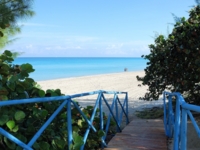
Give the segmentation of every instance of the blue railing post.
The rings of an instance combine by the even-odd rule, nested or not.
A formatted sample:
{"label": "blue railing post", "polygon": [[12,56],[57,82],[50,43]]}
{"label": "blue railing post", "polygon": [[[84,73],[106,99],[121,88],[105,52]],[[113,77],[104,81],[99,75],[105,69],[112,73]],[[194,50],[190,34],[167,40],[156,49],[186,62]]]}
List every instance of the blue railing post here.
{"label": "blue railing post", "polygon": [[[125,100],[126,104],[126,112],[127,116],[129,116],[128,103],[128,93],[126,92]],[[127,117],[126,123],[128,124],[129,122],[129,118]]]}
{"label": "blue railing post", "polygon": [[[200,106],[198,106],[186,103],[184,99],[181,95],[181,94],[176,92],[172,93],[167,92],[163,92],[164,108],[164,120],[165,132],[168,137],[170,137],[168,125],[168,123],[171,119],[172,126],[171,124],[173,131],[174,129],[174,133],[172,137],[173,139],[173,150],[187,150],[187,119],[188,115],[190,119],[191,120],[194,127],[200,138],[200,131],[199,127],[194,118],[191,112],[191,111],[195,111],[200,113]],[[166,106],[167,104],[165,103],[166,99],[166,95],[168,95],[169,101],[170,104],[171,102],[171,97],[174,96],[176,97],[176,102],[175,117],[170,115],[166,116]],[[169,104],[168,106],[170,110],[167,112],[170,114],[170,112],[174,112],[171,110],[173,109]]]}
{"label": "blue railing post", "polygon": [[115,96],[116,94],[115,107],[115,114],[116,112],[115,116],[116,114],[116,119],[119,125],[119,118],[118,109],[117,100],[118,98],[116,93]]}
{"label": "blue railing post", "polygon": [[71,98],[67,101],[69,101],[67,104],[67,125],[68,139],[68,150],[70,150],[70,147],[73,141],[72,130],[71,114]]}
{"label": "blue railing post", "polygon": [[[102,99],[101,95],[100,97],[99,104],[99,111],[100,125],[100,130],[103,130],[104,126],[103,112]],[[101,144],[101,148],[104,148],[103,140],[104,140],[102,136],[101,141],[102,141]]]}
{"label": "blue railing post", "polygon": [[101,95],[100,94],[99,106],[99,110],[100,124],[100,129],[103,130],[104,121],[103,116],[103,112],[102,99]]}
{"label": "blue railing post", "polygon": [[182,113],[181,128],[181,137],[180,135],[181,139],[181,150],[186,150],[187,148],[187,110],[186,109],[182,109]]}
{"label": "blue railing post", "polygon": [[[167,136],[171,138],[173,137],[174,125],[174,113],[172,103],[172,95],[168,95],[168,103],[166,103],[166,95],[168,94],[167,92],[163,92],[163,96],[164,108],[164,124],[166,137]],[[167,106],[169,107],[166,107]]]}
{"label": "blue railing post", "polygon": [[[180,105],[179,102],[180,104],[179,100],[177,100],[176,103],[175,119],[175,124],[174,139],[174,145],[173,149],[176,150],[180,149],[179,148],[179,143],[180,129],[180,119],[181,121],[180,117],[180,113],[181,113],[180,109]],[[178,99],[178,97],[176,98]]]}
{"label": "blue railing post", "polygon": [[[119,124],[119,120],[118,107],[118,102],[117,104],[118,100],[117,102],[118,98],[117,94],[115,94],[115,114],[117,123]],[[118,129],[118,128],[117,127],[117,129]]]}
{"label": "blue railing post", "polygon": [[170,136],[168,135],[167,124],[167,117],[166,119],[167,115],[166,112],[167,114],[166,105],[166,93],[164,90],[163,94],[163,98],[164,108],[163,112],[164,110],[163,114],[164,112],[164,120],[165,134],[166,136]]}
{"label": "blue railing post", "polygon": [[169,114],[168,118],[169,116],[168,123],[169,121],[168,125],[169,123],[168,128],[169,134],[168,132],[169,137],[172,137],[173,131],[173,126],[174,122],[173,117],[174,112],[173,114],[172,100],[172,96],[170,94],[168,104],[168,116]]}

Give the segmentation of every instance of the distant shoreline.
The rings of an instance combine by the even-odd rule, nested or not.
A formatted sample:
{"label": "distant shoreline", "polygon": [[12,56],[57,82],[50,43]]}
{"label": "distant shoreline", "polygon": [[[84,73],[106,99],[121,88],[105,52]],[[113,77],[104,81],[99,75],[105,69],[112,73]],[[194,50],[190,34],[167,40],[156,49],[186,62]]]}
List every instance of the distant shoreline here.
{"label": "distant shoreline", "polygon": [[101,57],[95,58],[88,58],[82,57],[78,58],[56,57],[47,57],[43,58],[37,57],[38,58],[34,57],[35,58],[17,58],[14,63],[15,64],[23,64],[28,63],[32,65],[35,70],[34,72],[30,73],[30,77],[34,79],[35,81],[39,81],[55,79],[74,77],[97,75],[102,74],[119,73],[124,72],[125,68],[128,72],[131,71],[135,71],[142,70],[146,68],[146,63],[147,61],[141,58],[118,58],[120,57],[114,58],[99,58]]}
{"label": "distant shoreline", "polygon": [[35,82],[45,82],[59,80],[73,79],[76,78],[86,78],[100,76],[114,75],[126,73],[134,73],[134,74],[138,72],[140,74],[142,72],[144,72],[144,70],[140,70],[136,71],[125,71],[121,72],[109,73],[96,74],[92,75],[83,75],[77,76],[79,75],[70,77],[58,78],[53,79],[41,80]]}
{"label": "distant shoreline", "polygon": [[[43,90],[50,89],[60,89],[62,93],[66,95],[70,95],[100,90],[111,91],[128,92],[129,104],[129,112],[132,113],[143,108],[150,107],[157,105],[161,105],[163,103],[162,100],[156,101],[143,101],[138,98],[143,97],[147,90],[147,86],[139,86],[137,85],[142,83],[138,82],[136,78],[137,75],[141,77],[145,75],[145,71],[134,71],[130,72],[115,73],[109,74],[104,74],[88,76],[74,77],[70,78],[66,78],[51,80],[42,81],[38,81],[38,83],[42,88]],[[78,101],[88,105],[93,103],[97,97],[89,97],[85,96],[87,97],[81,97],[81,100]]]}

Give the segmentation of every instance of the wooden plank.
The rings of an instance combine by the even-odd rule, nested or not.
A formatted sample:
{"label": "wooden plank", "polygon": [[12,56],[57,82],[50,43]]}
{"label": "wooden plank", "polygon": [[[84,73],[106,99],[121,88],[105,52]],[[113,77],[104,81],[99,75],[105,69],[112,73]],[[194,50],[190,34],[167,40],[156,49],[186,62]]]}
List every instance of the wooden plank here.
{"label": "wooden plank", "polygon": [[117,133],[111,140],[108,144],[108,148],[104,148],[104,150],[137,150],[167,150],[167,138],[165,135],[164,127],[163,122],[161,119],[141,119],[135,118],[134,120],[125,127],[121,133]]}

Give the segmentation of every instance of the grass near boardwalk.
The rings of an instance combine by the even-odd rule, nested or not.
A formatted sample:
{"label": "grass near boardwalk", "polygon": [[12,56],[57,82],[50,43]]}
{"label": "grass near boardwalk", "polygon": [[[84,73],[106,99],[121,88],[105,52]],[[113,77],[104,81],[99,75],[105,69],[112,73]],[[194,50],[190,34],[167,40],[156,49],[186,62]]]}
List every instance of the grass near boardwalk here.
{"label": "grass near boardwalk", "polygon": [[152,119],[163,118],[163,108],[161,107],[155,107],[151,108],[146,108],[141,111],[136,111],[136,116],[143,119]]}

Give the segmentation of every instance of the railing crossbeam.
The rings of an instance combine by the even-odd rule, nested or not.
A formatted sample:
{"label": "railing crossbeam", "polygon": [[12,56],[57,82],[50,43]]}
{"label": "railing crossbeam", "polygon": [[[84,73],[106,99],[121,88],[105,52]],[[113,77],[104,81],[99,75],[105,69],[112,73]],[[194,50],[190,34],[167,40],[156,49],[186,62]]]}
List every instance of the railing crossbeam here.
{"label": "railing crossbeam", "polygon": [[21,141],[6,131],[2,128],[0,128],[0,133],[4,136],[12,141],[21,147],[26,149],[27,150],[34,150],[32,148]]}
{"label": "railing crossbeam", "polygon": [[110,107],[107,101],[104,96],[103,94],[102,97],[104,100],[104,101],[109,109],[110,112],[117,125],[117,129],[118,129],[120,133],[121,131],[121,129],[116,117],[115,116],[113,112],[113,109],[116,99],[115,97],[113,101],[112,110]]}
{"label": "railing crossbeam", "polygon": [[124,113],[126,118],[126,122],[128,125],[129,121],[128,117],[124,109],[124,107],[126,103],[126,102],[125,100],[123,105],[122,105],[119,99],[120,98],[117,99],[119,104],[120,104],[122,110],[120,114],[120,118],[119,123],[121,125],[123,115]]}
{"label": "railing crossbeam", "polygon": [[28,144],[28,146],[32,146],[35,142],[40,136],[42,133],[53,120],[58,114],[67,103],[69,101],[65,100],[56,110],[51,116],[44,124],[39,130],[33,137]]}
{"label": "railing crossbeam", "polygon": [[[7,106],[24,104],[33,103],[42,103],[54,101],[59,101],[61,102],[59,106],[36,133],[28,143],[27,145],[6,131],[2,128],[0,128],[0,134],[9,139],[21,147],[26,150],[34,150],[31,148],[33,145],[41,135],[48,126],[59,113],[62,109],[66,107],[66,117],[67,125],[66,129],[68,134],[67,143],[68,141],[68,149],[70,149],[74,141],[73,140],[72,116],[71,107],[73,104],[74,108],[76,108],[88,125],[83,137],[83,143],[85,143],[81,146],[81,150],[83,150],[89,134],[92,128],[93,132],[97,132],[97,129],[93,126],[93,122],[98,108],[99,108],[100,127],[99,128],[105,132],[105,136],[101,137],[102,148],[107,146],[105,142],[105,139],[107,135],[111,119],[112,116],[117,126],[117,130],[121,132],[120,123],[121,125],[123,113],[124,114],[125,114],[127,124],[129,123],[128,114],[128,93],[126,92],[122,92],[108,91],[98,90],[100,91],[95,91],[78,94],[73,95],[61,96],[51,97],[33,98],[20,100],[16,100],[0,101],[0,107]],[[94,95],[98,93],[98,96],[95,103],[93,111],[90,118],[89,120],[84,113],[82,111],[76,102],[72,100],[74,98],[86,96]],[[106,125],[104,128],[103,104],[102,104],[104,101],[109,111],[109,115],[107,119]],[[114,97],[111,106],[108,103],[105,97],[104,98],[104,94],[114,94]],[[125,98],[123,104],[123,106],[118,97],[118,94],[125,94]],[[120,112],[118,107],[122,108]],[[115,107],[115,115],[113,111]]]}
{"label": "railing crossbeam", "polygon": [[188,111],[186,111],[189,116],[190,120],[191,120],[194,127],[197,133],[199,138],[200,138],[200,131],[199,127],[196,122],[191,112],[187,110]]}

